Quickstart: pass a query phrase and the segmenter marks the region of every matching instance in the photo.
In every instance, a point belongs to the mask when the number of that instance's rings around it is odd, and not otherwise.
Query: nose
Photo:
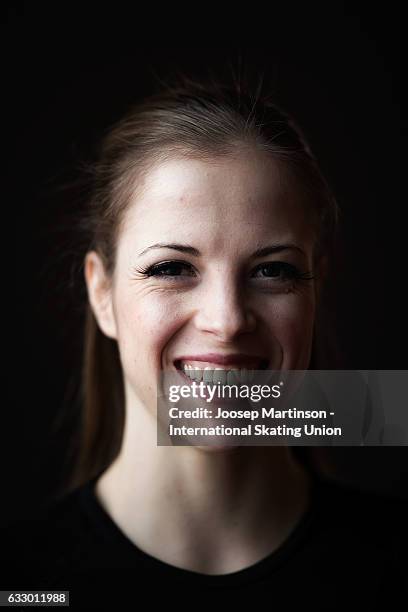
[[[219,278],[217,282],[206,288],[203,295],[200,300],[200,304],[195,317],[195,326],[201,331],[214,334],[220,340],[227,343],[239,335],[252,332],[256,326],[256,316],[249,304],[247,303],[247,299],[240,287],[232,283],[226,284],[224,278]]]

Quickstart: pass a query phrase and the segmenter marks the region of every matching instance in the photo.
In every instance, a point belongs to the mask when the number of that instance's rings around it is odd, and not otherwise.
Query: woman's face
[[[308,278],[313,272],[314,224],[299,187],[283,166],[266,155],[251,150],[238,156],[207,161],[180,159],[164,162],[148,173],[141,194],[134,198],[128,210],[118,239],[116,264],[112,284],[102,300],[98,289],[102,283],[102,273],[93,254],[85,267],[90,298],[100,325],[106,334],[117,339],[128,392],[153,410],[156,406],[156,387],[160,371],[192,366],[231,369],[307,369],[310,358],[315,310],[315,281]]]

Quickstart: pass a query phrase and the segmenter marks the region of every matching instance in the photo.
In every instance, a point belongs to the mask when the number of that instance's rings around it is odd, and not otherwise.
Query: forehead
[[[192,159],[175,159],[160,163],[147,173],[141,192],[131,200],[123,228],[124,235],[134,234],[134,240],[143,248],[152,240],[160,239],[205,240],[215,244],[225,241],[226,236],[234,242],[252,238],[259,241],[270,238],[296,238],[304,240],[311,231],[310,214],[299,184],[283,164],[260,152],[251,151],[244,154],[205,161]]]

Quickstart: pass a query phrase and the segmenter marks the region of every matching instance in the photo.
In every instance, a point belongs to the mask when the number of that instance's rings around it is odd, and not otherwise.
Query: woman
[[[94,601],[115,603],[158,586],[167,596],[190,592],[265,595],[276,603],[313,605],[317,609],[342,609],[350,599],[372,606],[402,592],[403,504],[320,481],[286,446],[240,446],[216,448],[201,446],[157,446],[156,437],[157,385],[161,372],[195,368],[298,370],[329,366],[318,359],[321,342],[319,322],[320,298],[337,221],[337,205],[307,144],[293,120],[268,99],[242,89],[203,85],[186,80],[131,109],[106,135],[94,173],[93,193],[82,225],[90,238],[83,266],[89,304],[85,336],[83,428],[80,451],[70,493],[28,525],[10,532],[20,545],[19,560],[9,560],[6,587],[70,589],[71,605]],[[392,517],[385,529],[376,519]]]

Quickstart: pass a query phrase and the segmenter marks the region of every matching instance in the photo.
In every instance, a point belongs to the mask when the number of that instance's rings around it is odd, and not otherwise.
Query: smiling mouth
[[[188,383],[194,382],[198,383],[202,381],[209,384],[250,384],[254,379],[256,370],[266,370],[269,362],[266,358],[252,363],[250,367],[243,367],[239,365],[236,366],[232,365],[222,367],[218,364],[214,364],[207,362],[192,361],[186,362],[177,359],[174,363],[175,367],[185,379]]]

